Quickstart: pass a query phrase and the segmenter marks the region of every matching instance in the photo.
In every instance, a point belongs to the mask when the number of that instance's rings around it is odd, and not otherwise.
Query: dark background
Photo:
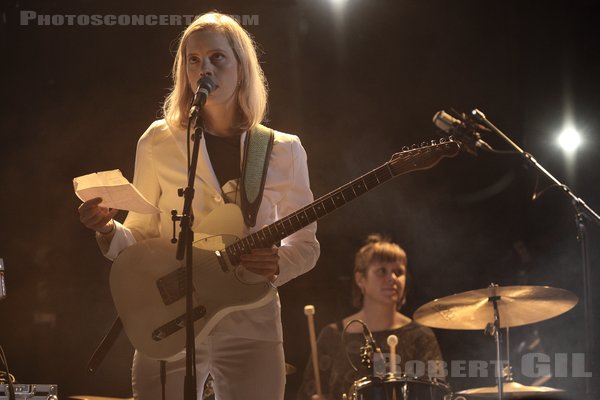
[[[20,26],[19,11],[31,10],[41,14],[195,14],[215,9],[235,15],[258,15],[258,25],[246,26],[261,46],[263,67],[271,85],[269,124],[279,130],[299,134],[307,151],[313,191],[317,197],[382,164],[403,147],[439,137],[430,121],[436,111],[453,107],[464,112],[476,108],[596,210],[600,210],[599,170],[600,40],[594,1],[464,1],[348,0],[343,12],[336,13],[326,0],[216,1],[146,2],[3,0],[1,24],[3,98],[0,125],[0,256],[5,260],[8,297],[0,303],[0,340],[13,372],[22,383],[57,383],[61,397],[77,394],[129,396],[131,347],[123,334],[94,377],[85,374],[85,363],[116,316],[107,283],[110,263],[101,256],[91,233],[79,224],[71,178],[96,171],[118,168],[131,180],[137,138],[160,113],[160,105],[170,85],[169,74],[180,26]],[[569,199],[555,188],[531,202],[537,175],[516,156],[482,154],[476,158],[463,153],[430,169],[398,178],[320,221],[318,235],[323,252],[316,268],[281,288],[286,360],[302,371],[310,353],[303,305],[315,304],[317,329],[353,311],[349,301],[353,253],[369,232],[382,232],[402,244],[408,252],[411,283],[406,315],[432,299],[484,287],[493,282],[503,285],[546,285],[568,289],[580,297],[580,303],[571,311],[554,319],[510,330],[513,357],[519,345],[541,339],[539,350],[547,354],[584,352],[583,276],[573,212]],[[494,342],[480,332],[436,330],[445,359],[494,359]],[[554,139],[570,117],[586,140],[571,164],[566,160]],[[599,226],[589,226],[592,287],[598,286]],[[544,384],[579,394],[585,392],[583,378],[554,378]],[[494,384],[493,379],[454,378],[449,380],[455,390]],[[288,377],[287,391],[291,399],[303,375],[299,372]],[[489,134],[483,138],[498,149],[509,149],[499,137]],[[533,380],[520,375],[516,364],[516,380],[527,385]],[[548,181],[540,177],[537,189],[547,187]],[[592,292],[593,305],[598,306],[598,293]]]

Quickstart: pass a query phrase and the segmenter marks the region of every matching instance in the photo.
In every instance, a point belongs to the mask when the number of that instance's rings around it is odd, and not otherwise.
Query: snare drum
[[[394,376],[389,374],[383,378],[371,377],[361,379],[355,382],[350,390],[350,399],[355,400],[452,400],[451,388],[445,383],[435,380]]]

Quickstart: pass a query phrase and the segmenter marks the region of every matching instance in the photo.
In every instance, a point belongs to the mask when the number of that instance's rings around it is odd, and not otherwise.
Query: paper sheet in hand
[[[103,200],[100,206],[132,211],[145,214],[160,213],[159,209],[146,200],[136,188],[124,178],[120,170],[103,171],[74,178],[73,183],[76,194],[83,202],[100,196]]]

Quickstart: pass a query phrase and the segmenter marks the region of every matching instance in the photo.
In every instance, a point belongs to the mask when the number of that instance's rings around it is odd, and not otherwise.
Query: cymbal
[[[540,386],[527,386],[514,382],[508,382],[503,385],[503,398],[509,398],[513,399],[530,396],[536,396],[553,397],[564,393],[564,390]],[[491,387],[484,387],[465,390],[459,392],[456,394],[470,396],[481,397],[496,398],[498,394],[498,386]]]
[[[559,315],[569,310],[577,304],[578,298],[572,293],[567,290],[545,286],[511,286],[501,287],[497,286],[460,293],[434,300],[420,307],[413,315],[413,319],[423,325],[436,328],[449,329],[475,330],[484,329],[488,323],[493,323],[494,319],[493,303],[489,300],[490,296],[499,296],[498,305],[501,328],[521,326],[549,319]]]
[[[100,396],[84,395],[72,395],[74,396],[69,396],[69,399],[78,400],[133,400],[133,398],[109,397]]]

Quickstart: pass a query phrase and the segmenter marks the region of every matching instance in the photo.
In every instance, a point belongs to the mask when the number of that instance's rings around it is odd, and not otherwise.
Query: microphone
[[[365,341],[366,345],[372,349],[373,355],[373,376],[383,377],[386,373],[386,362],[382,352],[380,348],[373,337],[371,332],[366,323],[363,326],[363,334]]]
[[[215,88],[215,84],[212,79],[208,76],[202,76],[197,83],[197,88],[194,95],[191,106],[191,110],[190,115],[191,115],[204,106],[209,95]]]
[[[453,136],[456,140],[460,142],[468,153],[477,156],[477,149],[483,148],[488,150],[492,150],[491,146],[481,139],[480,133],[476,130],[488,130],[474,121],[470,121],[465,115],[462,116],[462,120],[454,117],[442,110],[437,112],[433,117],[433,123],[442,131]]]

